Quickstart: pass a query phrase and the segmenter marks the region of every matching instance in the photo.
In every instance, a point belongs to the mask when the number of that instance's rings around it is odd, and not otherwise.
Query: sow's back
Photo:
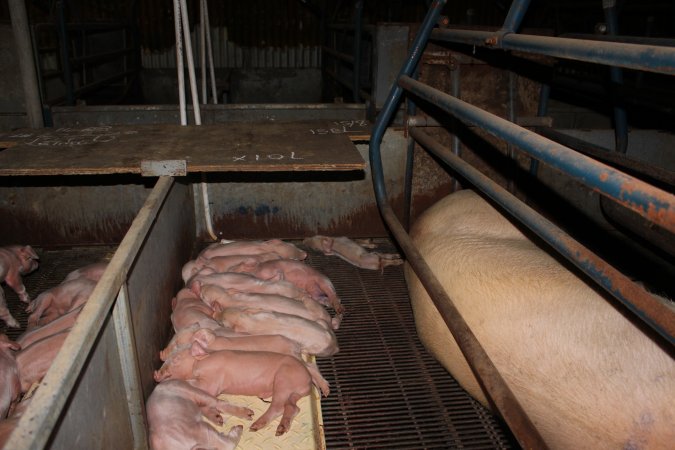
[[[672,357],[599,293],[531,241],[474,191],[463,190],[444,198],[421,215],[411,230],[412,239],[550,448],[667,449],[675,444],[675,363]],[[406,266],[406,275],[418,332],[425,346],[474,398],[489,407],[486,398],[440,315],[410,267]]]

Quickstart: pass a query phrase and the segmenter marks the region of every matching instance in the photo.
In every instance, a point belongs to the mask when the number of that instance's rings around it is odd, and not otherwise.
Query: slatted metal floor
[[[309,250],[308,263],[331,279],[346,308],[346,314],[337,335],[340,352],[332,358],[317,358],[318,365],[331,386],[331,395],[321,401],[327,450],[350,449],[498,449],[519,448],[517,443],[505,425],[466,393],[440,364],[427,353],[417,336],[402,266],[388,267],[382,272],[359,269],[334,256],[325,256]],[[391,245],[384,241],[378,251],[393,252]]]
[[[83,246],[70,248],[48,249],[35,248],[40,258],[40,264],[38,269],[30,274],[23,276],[23,282],[31,299],[35,299],[40,293],[61,283],[68,273],[76,269],[101,260],[105,258],[109,259],[115,250],[115,246]],[[20,324],[22,328],[7,328],[5,322],[0,320],[0,332],[14,340],[26,330],[28,315],[25,310],[26,304],[22,303],[12,289],[3,284],[2,288],[6,296],[9,310]]]

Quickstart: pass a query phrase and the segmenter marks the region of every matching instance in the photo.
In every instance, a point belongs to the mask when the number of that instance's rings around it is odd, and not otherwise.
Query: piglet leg
[[[6,322],[8,327],[15,328],[20,328],[20,324],[11,314],[7,306],[6,299],[3,291],[0,287],[0,319]]]
[[[201,450],[205,449],[224,450],[234,450],[237,446],[240,440],[243,430],[243,425],[238,425],[231,428],[228,434],[223,434],[214,429],[209,425],[205,423],[201,425],[208,428],[207,434],[208,442],[197,444],[189,450]]]

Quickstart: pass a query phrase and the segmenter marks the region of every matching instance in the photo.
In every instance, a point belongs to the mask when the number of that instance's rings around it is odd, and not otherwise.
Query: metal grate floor
[[[340,352],[331,358],[317,358],[318,365],[331,386],[331,394],[321,401],[327,450],[350,449],[498,449],[519,448],[517,443],[506,426],[467,394],[438,362],[428,354],[417,337],[402,266],[388,267],[383,272],[359,269],[334,256],[325,256],[309,249],[308,264],[328,276],[333,283],[347,311],[337,335]],[[396,251],[384,240],[379,250],[385,252]]]
[[[83,246],[60,249],[45,250],[40,248],[35,249],[40,258],[40,266],[36,271],[22,277],[24,284],[31,299],[35,299],[40,293],[61,283],[68,273],[76,269],[105,258],[110,258],[115,250],[115,246]],[[28,315],[25,310],[26,304],[22,303],[12,289],[3,284],[2,288],[5,294],[9,310],[20,324],[22,328],[7,328],[5,322],[0,320],[0,333],[6,334],[10,339],[14,340],[26,330]]]

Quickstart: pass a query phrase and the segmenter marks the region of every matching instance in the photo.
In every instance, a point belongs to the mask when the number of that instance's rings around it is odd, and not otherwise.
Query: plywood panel
[[[366,121],[347,121],[343,124],[330,121],[310,121],[306,122],[250,123],[236,123],[193,126],[167,125],[100,126],[81,128],[66,128],[35,130],[22,130],[0,135],[0,141],[6,148],[0,151],[0,175],[65,175],[141,173],[141,161],[157,161],[184,160],[187,164],[187,172],[218,172],[347,171],[364,169],[365,163],[348,136],[353,134],[361,140],[369,128]]]

